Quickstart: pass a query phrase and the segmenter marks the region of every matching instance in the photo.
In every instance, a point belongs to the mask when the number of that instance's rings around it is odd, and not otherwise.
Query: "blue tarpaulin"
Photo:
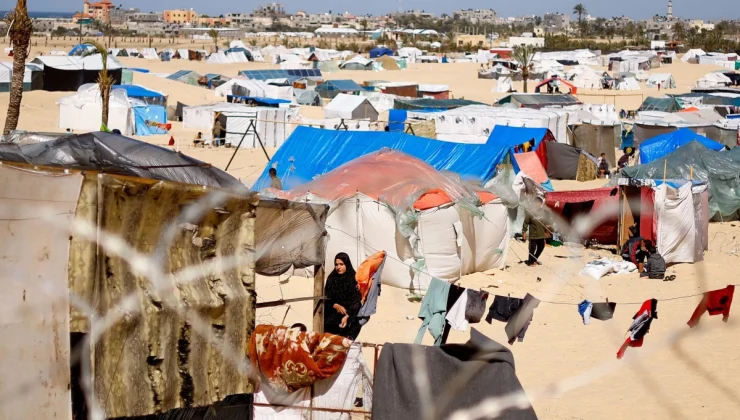
[[[159,92],[151,90],[139,85],[114,85],[111,89],[116,89],[125,90],[129,98],[156,98],[162,97],[166,96]]]
[[[391,109],[389,112],[389,122],[388,126],[390,131],[399,132],[403,132],[405,129],[405,123],[407,119],[407,111],[403,110],[395,110]]]
[[[372,58],[377,58],[383,56],[392,56],[394,52],[390,49],[385,47],[377,47],[369,51],[369,56],[372,60]]]
[[[151,105],[147,106],[138,106],[133,108],[135,119],[135,134],[139,136],[145,136],[167,134],[167,130],[156,125],[153,123],[166,124],[167,122],[167,116],[166,109],[164,106]]]
[[[253,104],[259,106],[273,107],[277,108],[281,104],[288,104],[292,102],[284,99],[271,98],[255,97],[247,96],[231,95],[227,95],[227,102],[234,103],[243,103],[251,105]]]
[[[551,138],[552,134],[546,129],[496,126],[486,144],[470,144],[447,142],[409,135],[399,132],[325,130],[301,126],[296,128],[292,134],[274,155],[264,172],[253,186],[253,190],[259,190],[269,186],[268,168],[276,167],[285,189],[292,189],[332,170],[360,156],[386,148],[402,151],[426,162],[438,170],[445,170],[457,173],[464,179],[484,183],[496,175],[496,167],[514,147],[535,138],[536,148],[543,139]]]
[[[640,164],[646,164],[662,158],[675,151],[681,147],[695,140],[711,150],[720,151],[725,147],[722,144],[708,138],[695,133],[687,128],[682,128],[672,132],[654,137],[641,143],[639,147],[640,159]]]

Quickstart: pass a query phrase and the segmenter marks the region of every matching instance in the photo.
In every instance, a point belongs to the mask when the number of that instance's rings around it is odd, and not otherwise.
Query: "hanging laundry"
[[[487,300],[489,296],[489,292],[478,291],[467,289],[467,304],[465,312],[465,317],[469,323],[476,324],[474,323],[479,323],[485,313],[486,309]]]
[[[509,340],[509,344],[513,344],[516,339],[521,342],[533,318],[534,309],[538,307],[540,300],[536,298],[528,293],[523,300],[521,307],[510,317],[508,322],[505,327],[505,331]]]
[[[578,311],[582,318],[584,326],[590,324],[590,318],[593,307],[593,303],[592,303],[587,300],[583,300],[578,306]]]
[[[691,317],[687,324],[692,328],[696,326],[705,312],[709,312],[709,316],[723,315],[723,321],[727,323],[729,316],[735,287],[734,285],[730,285],[725,288],[704,293],[703,297]]]
[[[623,357],[627,347],[641,347],[643,343],[644,337],[649,331],[653,319],[657,319],[657,299],[651,299],[644,302],[642,306],[634,316],[633,321],[628,331],[629,335],[617,353],[617,358],[620,359]]]
[[[469,294],[463,291],[457,301],[448,312],[445,319],[453,329],[460,331],[466,331],[469,324],[465,316],[468,303]]]
[[[422,324],[417,334],[415,344],[420,344],[427,329],[435,339],[434,346],[440,346],[445,323],[446,307],[450,287],[449,283],[436,278],[432,278],[427,291],[422,301],[418,317],[423,320]]]
[[[467,290],[464,288],[451,283],[446,306],[446,312],[449,312],[460,297]],[[446,344],[451,328],[450,324],[446,319],[444,329],[442,336],[441,344]]]
[[[368,258],[360,265],[356,273],[356,278],[362,297],[362,306],[357,315],[358,320],[360,325],[364,325],[369,321],[370,317],[376,313],[377,309],[377,301],[381,291],[381,278],[386,258],[386,252],[380,251]]]
[[[503,322],[507,322],[514,313],[516,313],[523,303],[523,299],[519,298],[514,298],[496,295],[487,315],[486,320],[490,325],[493,319]]]
[[[613,302],[609,302],[605,302],[593,303],[593,305],[590,316],[591,318],[603,321],[612,320],[615,310],[617,304]]]

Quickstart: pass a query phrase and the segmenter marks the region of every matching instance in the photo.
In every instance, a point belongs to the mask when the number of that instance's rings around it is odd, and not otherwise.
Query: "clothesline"
[[[356,237],[340,229],[329,227],[331,226],[326,226],[326,228],[340,232],[352,238],[357,240],[365,246],[376,252],[380,250],[367,243],[358,237]],[[705,292],[693,294],[659,299],[661,301],[668,301],[679,300],[702,296]],[[433,277],[431,274],[412,266],[388,254],[387,257],[407,267]],[[560,305],[576,306],[580,303],[572,302],[559,302],[540,300],[541,303]],[[586,297],[565,279],[548,267],[542,266],[551,271],[556,276],[560,278],[569,286],[579,293],[582,296]],[[625,303],[617,302],[613,302],[622,305],[642,305],[644,301],[639,302],[629,302]],[[512,249],[512,252],[521,260],[518,254]],[[735,287],[740,286],[740,284],[734,284]]]

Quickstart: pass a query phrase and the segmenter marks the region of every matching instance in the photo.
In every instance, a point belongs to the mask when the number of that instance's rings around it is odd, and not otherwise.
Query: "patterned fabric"
[[[275,389],[290,392],[309,386],[319,380],[331,377],[341,369],[346,359],[348,350],[351,344],[350,340],[339,336],[328,334],[318,334],[314,332],[303,332],[283,326],[257,325],[250,340],[248,351],[251,362],[256,367]]]
[[[593,180],[597,178],[597,168],[594,162],[592,161],[581,152],[579,159],[577,170],[576,179],[578,181],[584,182]]]

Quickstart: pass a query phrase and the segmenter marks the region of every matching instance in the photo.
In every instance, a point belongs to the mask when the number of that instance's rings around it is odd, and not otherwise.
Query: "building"
[[[219,28],[231,27],[231,22],[229,19],[222,17],[218,17],[214,18],[210,17],[199,17],[196,22],[198,27]]]
[[[546,13],[543,18],[542,23],[544,28],[558,31],[566,29],[569,25],[571,20],[570,15],[566,15],[561,13]]]
[[[541,37],[534,37],[529,34],[531,36],[514,37],[510,37],[508,42],[508,46],[511,47],[527,45],[531,46],[535,48],[543,48],[545,45],[545,39]]]
[[[163,19],[165,23],[174,24],[178,24],[182,25],[187,24],[196,24],[198,21],[198,14],[193,9],[187,10],[177,9],[179,10],[165,10],[163,13]]]
[[[232,27],[238,28],[243,27],[251,27],[253,24],[253,18],[250,14],[244,13],[228,13],[225,18],[230,21],[231,28]]]
[[[460,20],[465,20],[473,24],[484,23],[497,23],[499,19],[497,12],[492,9],[462,9],[464,10],[459,10],[453,13],[453,16]]]
[[[455,44],[459,47],[463,47],[468,44],[469,44],[475,47],[482,47],[488,44],[487,40],[485,35],[480,34],[476,35],[470,34],[457,34],[454,40]]]
[[[266,5],[261,6],[253,12],[253,17],[265,17],[276,18],[287,17],[287,13],[286,13],[283,5],[279,3],[274,2]]]
[[[83,12],[75,14],[72,18],[76,20],[81,19],[93,19],[105,23],[110,23],[110,10],[115,8],[115,5],[109,0],[105,0],[94,3],[90,3],[89,0],[85,0],[83,6]]]
[[[140,12],[138,13],[134,13],[128,16],[128,22],[145,23],[155,23],[163,21],[163,13],[157,13],[153,12],[145,13]]]
[[[131,16],[136,13],[140,13],[140,9],[128,8],[130,9],[125,9],[121,7],[115,7],[109,10],[110,22],[113,25],[121,25],[128,21]]]

